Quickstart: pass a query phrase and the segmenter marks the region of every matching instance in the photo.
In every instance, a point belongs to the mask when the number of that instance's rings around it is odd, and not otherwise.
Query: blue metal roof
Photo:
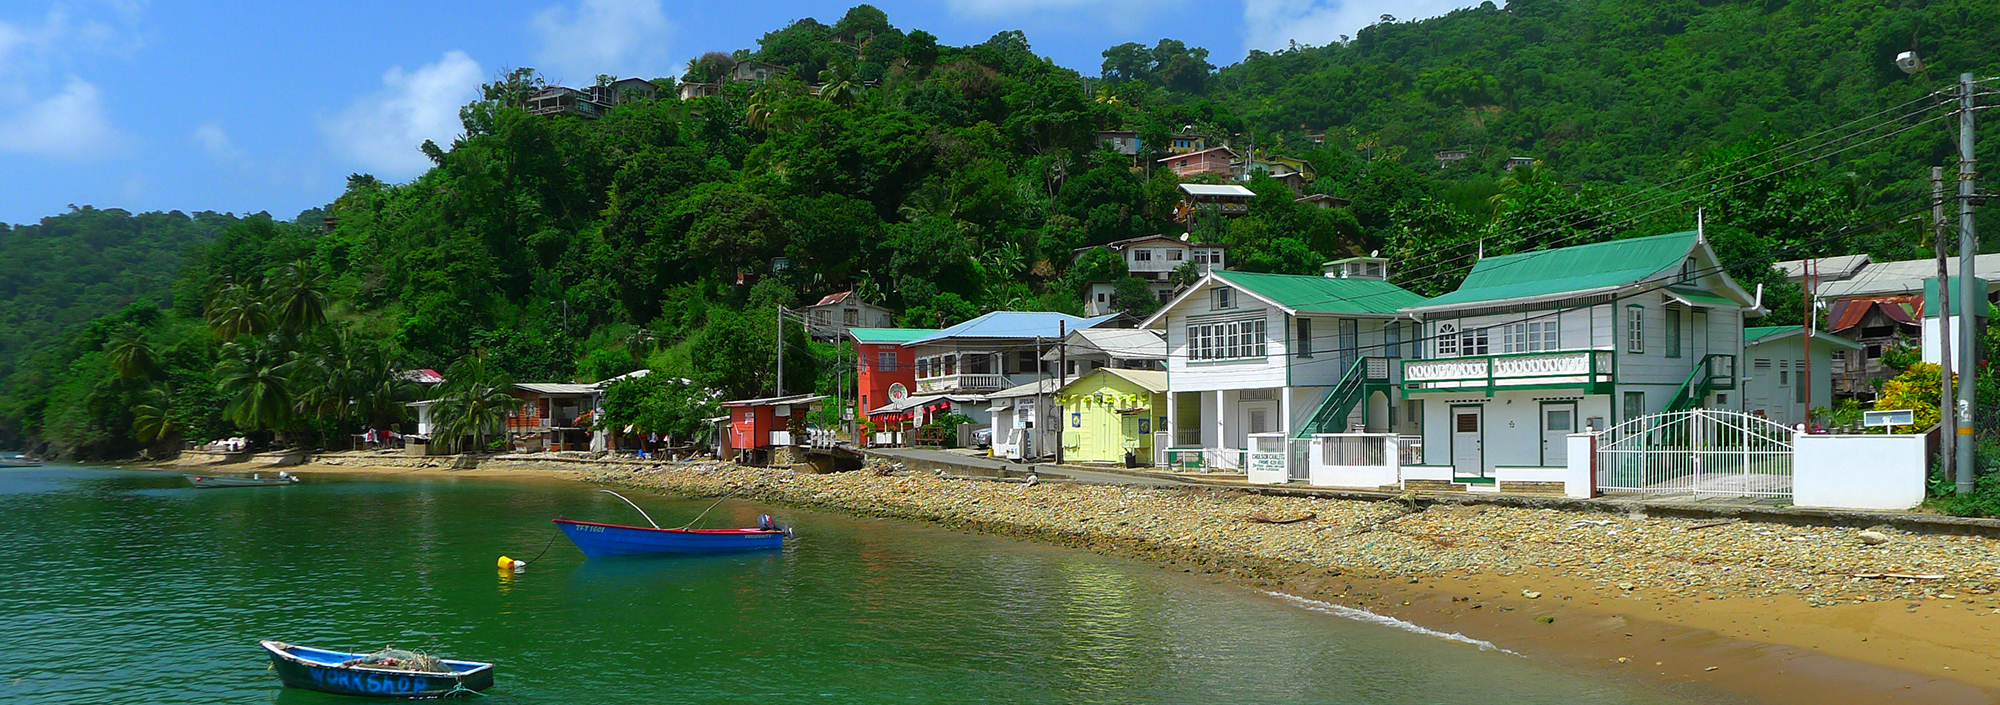
[[[1117,316],[1113,314],[1092,318],[1086,318],[1055,312],[994,311],[908,342],[904,346],[912,346],[954,339],[1009,339],[1058,338],[1066,332],[1094,327]]]

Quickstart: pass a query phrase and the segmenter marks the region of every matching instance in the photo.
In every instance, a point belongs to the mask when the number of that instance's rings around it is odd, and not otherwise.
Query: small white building
[[[1092,328],[1070,333],[1060,346],[1044,352],[1042,358],[1045,363],[1064,366],[1061,374],[1068,379],[1076,379],[1096,369],[1108,367],[1114,368],[1165,371],[1167,350],[1163,333],[1158,330],[1118,328]]]
[[[1833,396],[1832,373],[1834,356],[1862,349],[1861,344],[1815,330],[1810,337],[1811,366],[1806,365],[1806,339],[1800,326],[1747,327],[1744,331],[1744,358],[1749,363],[1742,376],[1741,410],[1786,426],[1808,423],[1810,409],[1830,407]]]
[[[1030,461],[1053,454],[1056,441],[1056,429],[1061,420],[1061,407],[1054,399],[1060,386],[1057,379],[1047,378],[986,395],[991,415],[992,439],[992,453],[996,457],[1019,461]]]

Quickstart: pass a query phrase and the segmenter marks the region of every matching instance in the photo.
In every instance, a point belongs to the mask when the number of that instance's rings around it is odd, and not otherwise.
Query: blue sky
[[[414,147],[426,138],[445,144],[458,132],[457,108],[472,98],[476,86],[506,67],[534,66],[553,80],[585,84],[597,73],[646,77],[675,75],[688,58],[707,51],[752,48],[761,34],[808,15],[831,24],[853,3],[786,0],[717,3],[668,0],[502,0],[474,3],[408,1],[167,3],[144,0],[16,0],[0,4],[0,222],[25,223],[81,205],[134,210],[269,212],[284,219],[337,197],[349,173],[366,172],[396,182],[414,177],[427,164]],[[1291,41],[1319,45],[1353,33],[1386,12],[1408,20],[1475,3],[1438,0],[883,0],[875,2],[899,28],[924,28],[952,45],[976,43],[1007,29],[1024,29],[1037,52],[1093,75],[1109,45],[1171,37],[1208,48],[1215,64],[1234,63],[1251,48],[1277,49]]]

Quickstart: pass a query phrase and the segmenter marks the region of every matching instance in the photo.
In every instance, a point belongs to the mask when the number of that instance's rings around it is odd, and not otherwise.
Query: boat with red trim
[[[582,521],[560,518],[552,520],[585,555],[592,558],[676,554],[722,553],[780,549],[789,530],[777,526],[768,515],[763,515],[757,528],[704,529],[642,527]]]

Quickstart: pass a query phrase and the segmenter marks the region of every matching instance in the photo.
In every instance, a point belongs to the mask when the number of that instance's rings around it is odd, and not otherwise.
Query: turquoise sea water
[[[498,555],[531,558],[557,535],[552,516],[642,524],[630,507],[592,488],[564,483],[314,475],[291,487],[194,490],[177,473],[53,467],[0,470],[0,703],[349,703],[361,700],[281,688],[255,643],[264,637],[329,648],[369,650],[387,645],[497,663],[498,684],[481,703],[1507,703],[1616,705],[1666,702],[1658,697],[1536,665],[1520,656],[1303,609],[1296,603],[1126,560],[894,521],[863,519],[730,502],[713,511],[705,526],[749,525],[763,511],[798,529],[782,552],[716,557],[587,561],[562,538],[522,574],[496,570]],[[628,492],[664,526],[688,521],[709,503]]]

